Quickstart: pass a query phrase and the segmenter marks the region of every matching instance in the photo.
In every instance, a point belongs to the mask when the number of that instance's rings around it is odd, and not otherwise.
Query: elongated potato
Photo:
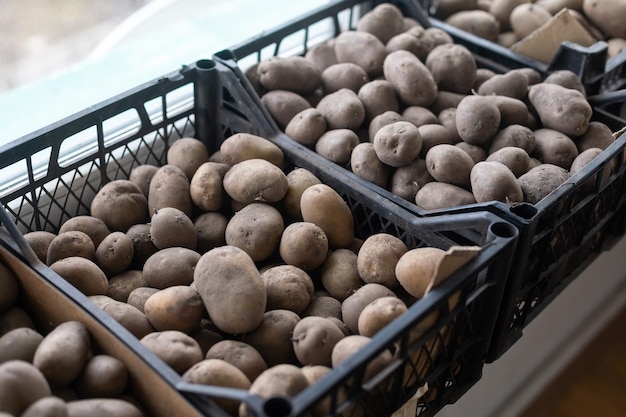
[[[154,175],[150,183],[148,202],[148,209],[150,217],[161,208],[171,207],[179,209],[188,216],[191,216],[193,206],[190,193],[190,180],[181,169],[173,165],[163,165]],[[133,224],[141,223],[143,221],[135,221]]]
[[[308,188],[302,193],[301,200],[301,204],[302,216],[304,221],[314,223],[322,229],[328,238],[328,244],[330,248],[338,248],[350,246],[354,237],[354,219],[351,211],[347,204],[339,194],[333,189],[327,185],[323,184],[316,184]]]
[[[84,294],[88,296],[93,295],[101,295],[106,294],[109,288],[109,282],[105,273],[94,262],[82,257],[71,256],[59,260],[50,265],[51,269]]]
[[[10,416],[18,416],[32,404],[40,399],[45,398],[51,395],[51,389],[43,373],[35,366],[28,362],[20,360],[11,360],[0,365],[0,412],[6,413]]]
[[[257,67],[258,80],[263,87],[268,90],[285,90],[292,91],[299,94],[308,94],[313,92],[320,86],[321,80],[321,74],[311,61],[299,56],[291,56],[287,57],[273,57],[269,59],[261,61]]]
[[[90,208],[91,215],[102,220],[111,231],[125,231],[134,224],[145,222],[148,217],[148,201],[139,187],[134,183],[128,180],[114,180],[104,185],[97,193],[91,203]]]
[[[506,166],[500,162],[496,161],[484,161],[476,164],[472,169],[470,176],[472,192],[477,202],[498,201],[511,204],[523,201],[523,195],[522,190],[513,172]]]
[[[285,195],[288,188],[288,184],[286,174],[279,168],[275,165],[263,159],[254,158],[240,162],[231,167],[225,174],[223,182],[224,188],[230,197],[239,202],[247,204],[255,202],[279,202]]]
[[[435,101],[438,90],[437,84],[428,68],[414,55],[410,52],[401,50],[390,53],[385,57],[383,67],[385,79],[393,84],[401,102],[406,105],[412,105],[428,107]]]

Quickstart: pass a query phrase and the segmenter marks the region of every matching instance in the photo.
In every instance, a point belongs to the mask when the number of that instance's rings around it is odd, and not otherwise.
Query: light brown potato
[[[290,171],[287,175],[288,188],[284,197],[281,201],[282,206],[290,218],[295,221],[302,220],[302,217],[300,204],[301,196],[305,189],[312,185],[322,183],[312,172],[303,168],[296,167]]]
[[[323,184],[317,184],[309,187],[302,193],[301,200],[301,209],[303,221],[313,223],[320,227],[327,236],[329,248],[334,249],[349,246],[352,242],[354,235],[354,219],[350,208],[340,195],[333,189],[327,185]]]
[[[437,114],[438,123],[447,128],[451,135],[453,139],[453,143],[457,143],[462,141],[458,131],[456,119],[457,107],[440,110],[442,111]]]
[[[400,50],[405,50],[410,52],[419,58],[423,62],[432,49],[434,48],[435,44],[424,28],[419,25],[408,29],[404,32],[400,33],[389,40],[385,46],[388,54]]]
[[[148,203],[146,198],[139,187],[134,183],[128,180],[113,180],[102,187],[96,194],[90,205],[91,216],[101,219],[111,231],[125,231],[134,224],[138,223],[145,222],[148,217]]]
[[[326,122],[328,130],[337,129],[348,129],[355,130],[359,128],[365,119],[365,109],[362,102],[358,97],[356,92],[347,88],[343,88],[326,95],[317,104],[316,108],[323,116]]]
[[[441,90],[455,93],[468,94],[473,86],[475,81],[477,65],[473,56],[469,49],[465,46],[460,44],[452,44],[447,43],[437,46],[429,53],[426,59],[425,64],[430,71],[437,85],[439,90]],[[463,73],[463,77],[458,75]]]
[[[372,120],[377,116],[387,111],[399,112],[399,104],[394,87],[389,81],[382,79],[377,79],[368,82],[361,86],[357,93],[357,95],[364,107],[366,115],[366,120]]]
[[[313,281],[307,272],[302,269],[292,265],[278,265],[266,269],[261,274],[261,278],[265,286],[267,294],[267,310],[286,309],[294,312],[299,315],[306,309],[313,298],[314,292],[314,285]]]
[[[0,312],[2,312],[14,305],[17,300],[20,291],[17,278],[11,269],[10,269],[2,263],[0,263],[0,288],[2,288],[2,292],[0,294]]]
[[[97,409],[97,415],[101,417],[142,417],[143,414],[139,408],[129,401],[113,398],[96,398],[92,399],[82,399],[70,401],[66,403],[67,407],[67,417],[89,417]]]
[[[339,63],[349,62],[358,65],[363,68],[372,80],[382,73],[383,63],[386,55],[386,51],[384,43],[374,35],[370,33],[362,31],[349,30],[340,33],[334,40],[335,54]]]
[[[350,357],[355,354],[364,346],[372,340],[370,338],[365,336],[355,334],[353,335],[347,336],[337,342],[331,354],[333,367],[336,367]],[[366,382],[376,375],[391,363],[392,359],[391,351],[385,350],[378,356],[372,360],[367,364],[365,372],[363,376],[363,381]]]
[[[138,287],[131,291],[127,298],[126,302],[140,311],[145,314],[144,309],[145,303],[149,297],[160,290],[156,288],[146,287]]]
[[[196,290],[188,286],[181,285],[179,286],[173,286],[160,290],[152,295],[145,301],[144,308],[144,313],[146,317],[157,331],[172,330],[177,330],[189,334],[198,328],[205,309],[202,300]]]
[[[0,364],[0,412],[4,412],[14,416],[18,416],[32,404],[40,399],[51,396],[51,389],[45,377],[37,367],[30,363],[20,360],[13,360]]]
[[[46,259],[46,264],[49,266],[59,260],[72,256],[85,258],[91,261],[95,261],[95,248],[93,242],[86,233],[79,231],[68,231],[57,234],[48,246],[48,251]]]
[[[261,96],[261,101],[280,129],[284,129],[297,114],[308,108],[313,107],[303,96],[294,92],[285,90],[271,90]]]
[[[445,251],[435,247],[420,247],[408,251],[401,257],[396,266],[396,276],[403,288],[410,294],[418,299],[423,297],[438,264],[445,255]]]
[[[341,306],[342,318],[343,322],[347,325],[352,334],[358,334],[358,318],[364,307],[374,300],[378,298],[389,296],[395,296],[393,291],[381,284],[373,283],[369,283],[364,285],[343,301]]]
[[[510,15],[513,9],[517,6],[521,4],[530,2],[530,0],[494,0],[490,2],[490,3],[487,11],[493,15],[497,19],[499,23],[500,31],[507,31],[511,30],[510,19]]]
[[[291,339],[294,351],[298,361],[302,365],[308,366],[315,365],[322,365],[330,367],[332,364],[331,357],[332,351],[336,343],[344,337],[343,333],[336,324],[327,318],[316,316],[310,316],[302,319],[297,323],[293,330],[293,335]]]
[[[173,247],[181,247],[195,250],[197,243],[197,235],[195,226],[192,220],[186,213],[179,209],[174,207],[164,207],[155,211],[151,218],[150,225],[150,235],[155,246],[159,249],[163,249]]]
[[[526,97],[527,91],[529,85],[528,78],[525,74],[518,71],[508,71],[501,74],[495,74],[487,80],[482,83],[476,92],[481,95],[488,96],[495,95],[508,97],[522,100]]]
[[[50,242],[57,236],[54,233],[46,231],[31,231],[33,232],[28,232],[23,235],[24,240],[25,240],[34,252],[38,259],[45,264],[47,256],[48,249]],[[0,301],[0,312],[2,309],[2,304]]]
[[[588,127],[592,113],[592,108],[585,98],[579,91],[563,87],[557,84],[543,83],[533,85],[529,88],[528,99],[538,114],[543,127],[546,128],[557,130],[571,137],[575,137],[583,135]]]
[[[284,262],[302,269],[305,271],[312,271],[321,265],[326,258],[329,248],[329,239],[322,227],[310,221],[293,222],[285,228],[280,239],[279,247],[279,253]]]
[[[220,146],[220,152],[225,161],[229,165],[233,165],[244,160],[251,159],[264,159],[272,163],[282,169],[284,162],[284,156],[282,150],[274,143],[263,137],[244,132],[240,132],[232,135],[225,139]]]
[[[590,148],[580,153],[572,163],[569,171],[572,176],[582,169],[588,164],[590,163],[604,151],[599,148]],[[581,186],[581,191],[584,193],[589,193],[593,188],[597,174],[595,174]],[[609,167],[602,172],[602,176],[601,183],[603,184],[607,181],[613,170],[613,164],[608,164]]]
[[[534,127],[535,123],[535,118],[530,112],[525,102],[519,99],[514,98],[501,95],[495,95],[490,97],[500,112],[501,116],[500,127],[505,127],[511,125],[517,124],[529,127]]]
[[[547,10],[537,4],[529,3],[524,3],[515,7],[511,12],[509,18],[511,27],[519,39],[523,39],[527,36],[550,20],[552,16]]]
[[[59,260],[50,265],[50,269],[56,273],[85,295],[102,295],[107,293],[109,288],[109,283],[106,275],[94,262],[82,257],[75,256],[71,256]]]
[[[262,316],[262,320],[259,326],[245,335],[243,341],[249,344],[259,352],[268,366],[271,367],[282,363],[297,364],[297,360],[291,340],[295,326],[300,321],[300,317],[293,311],[282,309],[266,311]]]
[[[87,234],[91,239],[93,241],[94,247],[97,247],[106,236],[111,233],[111,231],[102,219],[88,215],[82,215],[73,217],[64,222],[59,229],[58,233],[62,233],[68,231],[80,231]]]
[[[357,23],[356,30],[370,33],[376,36],[384,45],[394,36],[400,33],[404,30],[404,17],[401,10],[396,6],[390,3],[382,3],[372,9],[363,15]]]
[[[572,162],[578,155],[578,150],[573,140],[565,134],[556,130],[547,128],[543,128],[534,131],[535,143],[536,144],[532,155],[536,157],[544,163],[556,165],[569,170]]]
[[[160,250],[147,259],[142,270],[147,286],[159,289],[163,289],[171,286],[180,285],[190,285],[193,281],[194,268],[202,255],[188,248],[173,247]]]
[[[137,185],[140,189],[146,198],[148,198],[149,190],[150,183],[154,175],[159,168],[158,166],[146,164],[142,164],[134,167],[131,171],[129,175],[129,180]]]
[[[469,185],[469,173],[474,165],[472,158],[466,152],[459,148],[448,144],[443,144],[432,147],[425,156],[426,165],[429,173],[435,180],[467,188]]]
[[[168,331],[153,332],[146,335],[140,339],[140,343],[162,360],[175,371],[182,375],[195,364],[201,361],[203,357],[201,349],[198,343],[190,336],[182,332],[175,330],[166,330]]]
[[[331,367],[320,365],[313,365],[311,366],[304,366],[300,368],[311,386],[332,371]],[[330,412],[332,399],[329,396],[316,403],[311,411],[312,417],[322,417],[328,415]],[[339,397],[338,402],[342,401],[341,397]]]
[[[223,182],[224,188],[229,196],[238,202],[247,204],[255,202],[263,202],[270,203],[280,201],[285,195],[288,188],[288,184],[286,175],[282,170],[271,163],[263,159],[250,159],[238,163],[233,166],[226,172]]]
[[[382,127],[376,132],[373,142],[376,154],[379,160],[385,164],[394,167],[400,167],[408,164],[419,156],[422,145],[422,140],[419,129],[410,122],[400,121]]]
[[[128,297],[133,290],[139,287],[143,287],[147,285],[145,278],[141,270],[127,270],[109,278],[109,288],[106,295],[118,301],[127,302]]]
[[[414,55],[411,52],[400,50],[388,54],[384,60],[384,77],[393,84],[395,88],[401,103],[408,106],[413,105],[427,107],[435,101],[438,89],[437,84],[428,68]]]
[[[225,174],[229,166],[225,164],[213,162],[206,162],[197,168],[194,174],[191,178],[189,188],[189,192],[194,205],[203,211],[216,211],[221,208],[225,200],[222,182]]]
[[[390,189],[393,194],[403,198],[408,201],[414,202],[417,191],[425,184],[434,180],[428,171],[425,160],[418,158],[411,163],[402,167],[395,169],[390,180]]]
[[[522,175],[528,171],[530,162],[530,157],[526,151],[517,147],[505,147],[489,155],[486,159],[487,162],[497,161],[505,165],[513,173],[516,178]]]
[[[133,259],[134,253],[134,245],[130,238],[123,232],[118,231],[110,234],[98,245],[95,251],[95,261],[105,274],[110,277],[118,274],[128,269]]]
[[[586,92],[585,87],[579,76],[571,70],[555,70],[546,76],[543,82],[546,83],[551,83],[560,85],[566,88],[574,89],[580,92],[584,96],[586,96]]]
[[[213,249],[202,255],[194,270],[194,284],[203,301],[211,320],[219,330],[232,334],[242,334],[252,331],[261,323],[267,300],[267,294],[259,272],[254,262],[247,253],[240,249],[232,246],[224,246]]]
[[[284,131],[286,135],[298,142],[308,147],[314,147],[317,142],[327,129],[327,124],[323,114],[318,109],[311,107],[303,110],[293,116],[286,126]]]
[[[471,192],[463,188],[451,184],[436,181],[425,184],[416,194],[415,200],[416,205],[426,210],[435,210],[445,208],[455,207],[465,205],[476,203],[474,196]]]
[[[321,280],[324,288],[331,296],[340,301],[342,301],[363,285],[364,283],[359,274],[357,266],[357,255],[349,249],[338,249],[330,252],[323,264],[321,270]]]
[[[454,13],[445,19],[446,23],[453,26],[482,38],[495,42],[500,31],[499,23],[495,16],[488,12],[483,10],[468,10],[467,9]]]
[[[334,318],[341,320],[342,315],[341,312],[341,301],[328,295],[316,295],[310,303],[306,310],[302,313],[302,317],[315,316]]]
[[[615,140],[615,138],[610,128],[604,123],[596,121],[591,121],[586,131],[582,136],[575,138],[575,142],[578,150],[581,153],[590,148],[599,148],[603,150],[610,146]]]
[[[144,313],[131,305],[126,303],[115,300],[107,296],[98,295],[88,297],[92,302],[118,322],[132,334],[139,339],[154,331],[153,327],[146,317]]]
[[[121,396],[126,389],[129,377],[129,373],[125,364],[118,359],[112,356],[104,354],[100,354],[92,357],[86,362],[83,370],[77,380],[75,385],[78,392],[82,398],[96,398],[100,397],[113,398]]]
[[[353,130],[347,129],[333,129],[323,133],[315,145],[316,152],[333,162],[343,165],[350,161],[352,151],[360,142],[359,138]]]
[[[330,66],[323,71],[321,75],[321,88],[326,95],[337,91],[343,88],[346,88],[357,93],[363,85],[370,81],[369,76],[363,68],[356,64],[348,62],[338,63]]]
[[[458,142],[454,146],[459,148],[466,152],[471,157],[475,164],[479,162],[483,161],[487,158],[487,154],[484,148],[480,146],[470,144],[466,142]]]
[[[146,259],[156,252],[158,250],[152,241],[150,233],[150,226],[148,222],[131,226],[126,233],[133,243],[134,250],[133,251],[133,260],[131,264],[131,268],[138,269],[142,269]]]
[[[267,365],[259,352],[249,344],[241,341],[231,340],[223,340],[213,345],[206,353],[206,359],[218,359],[226,361],[239,369],[245,374],[250,381],[254,381],[261,373],[267,369]]]
[[[324,43],[318,44],[308,49],[305,54],[305,58],[309,59],[317,69],[321,72],[326,68],[338,62],[335,54],[334,47],[331,42],[326,42]]]
[[[196,251],[201,254],[215,247],[225,245],[225,232],[228,221],[225,215],[219,212],[207,212],[199,215],[194,219],[194,225],[196,229],[197,239]]]
[[[615,37],[616,38],[626,38],[626,31],[623,26],[623,22],[621,18],[624,14],[626,10],[626,5],[620,1],[611,1],[583,0],[583,10],[586,17],[604,33],[607,38]]]
[[[522,149],[530,155],[534,151],[535,145],[535,140],[533,131],[528,127],[517,124],[513,124],[504,128],[498,132],[490,143],[488,153],[490,154],[494,153],[503,148],[508,147],[517,147]]]
[[[191,199],[190,190],[190,180],[181,169],[173,165],[166,164],[160,168],[154,175],[151,180],[148,198],[148,207],[149,215],[153,216],[155,212],[163,208],[175,208],[180,210],[188,216],[191,215],[193,203]],[[131,224],[141,223],[143,221],[135,221]]]
[[[76,380],[80,374],[91,352],[91,344],[89,331],[83,324],[77,321],[67,321],[58,325],[49,333],[42,340],[36,350],[33,359],[33,363],[42,373],[52,388],[63,387],[67,386]]]
[[[382,329],[398,317],[407,311],[407,306],[403,301],[396,297],[382,297],[373,301],[364,308],[358,318],[358,333],[363,336],[372,337]]]
[[[184,137],[174,141],[168,150],[166,156],[166,163],[176,166],[182,170],[190,181],[198,167],[209,160],[209,155],[205,144],[198,139],[189,137]]]
[[[468,95],[462,99],[457,108],[455,117],[458,133],[462,140],[469,143],[481,146],[485,144],[496,134],[499,129],[501,120],[501,115],[500,111],[492,99],[486,96],[474,95]]]
[[[35,351],[43,339],[43,336],[36,330],[26,327],[22,327],[11,330],[0,337],[0,364],[12,360],[21,360],[29,362],[32,362]]]
[[[276,56],[259,62],[257,69],[257,73],[260,85],[267,90],[285,90],[292,91],[299,94],[308,94],[313,92],[320,86],[321,80],[321,73],[313,64],[310,60],[300,56],[296,56],[280,57]]]
[[[570,175],[566,169],[556,165],[543,163],[531,169],[525,174],[517,179],[522,189],[524,196],[524,201],[535,204],[544,198],[553,191],[557,189],[562,183],[569,179]]]
[[[225,232],[225,240],[227,245],[235,246],[245,251],[255,262],[264,260],[270,257],[278,247],[285,227],[283,218],[280,212],[271,205],[263,203],[252,203],[247,205],[232,216],[227,225]]]
[[[408,249],[405,243],[397,237],[387,233],[378,233],[369,236],[364,241],[358,254],[357,261],[357,269],[360,277],[366,283],[375,283],[383,285],[393,290],[400,285],[395,276],[395,267],[398,260]]]
[[[30,404],[30,405],[19,417],[67,417],[68,413],[66,401],[56,396],[47,396],[49,397],[44,397]],[[0,413],[1,416],[4,413]]]
[[[500,201],[509,204],[517,203],[523,201],[523,193],[514,173],[507,166],[500,162],[495,161],[486,161],[477,163],[472,169],[470,176],[472,192],[477,202]]]

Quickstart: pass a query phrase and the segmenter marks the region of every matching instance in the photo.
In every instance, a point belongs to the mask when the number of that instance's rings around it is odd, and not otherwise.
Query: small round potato
[[[196,251],[201,254],[206,252],[211,249],[225,244],[225,233],[228,222],[228,220],[225,215],[219,212],[208,212],[198,215],[194,220],[194,225],[196,228],[198,239],[196,247]]]
[[[150,183],[154,174],[158,171],[159,167],[154,165],[143,164],[137,166],[132,169],[129,175],[129,180],[137,185],[145,196],[147,198],[148,198]]]
[[[495,103],[490,97],[477,95],[468,95],[463,98],[457,107],[456,114],[456,124],[458,132],[463,141],[477,145],[484,145],[496,134],[499,129],[501,120],[501,113]]]
[[[375,299],[388,296],[395,296],[394,292],[388,288],[380,284],[374,283],[369,283],[364,285],[343,301],[341,306],[342,318],[344,322],[350,330],[352,334],[358,334],[358,318],[363,309],[367,305]]]
[[[349,129],[334,129],[323,133],[317,142],[316,141],[315,148],[316,152],[333,162],[343,165],[350,161],[352,152],[353,150],[360,142],[359,138],[355,132]]]
[[[174,247],[159,250],[147,259],[143,268],[143,275],[148,287],[162,289],[176,285],[189,285],[193,282],[194,268],[202,255],[188,248]]]
[[[314,283],[310,276],[302,269],[292,265],[278,265],[265,269],[261,274],[261,278],[266,288],[267,294],[267,310],[286,309],[294,312],[299,315],[305,310],[313,298],[314,292]]]
[[[264,159],[272,163],[282,169],[284,162],[284,156],[282,150],[274,143],[263,137],[248,133],[240,132],[232,135],[225,139],[220,146],[220,151],[226,163],[231,166],[244,160],[251,159]]]
[[[285,134],[296,141],[308,147],[314,147],[317,142],[327,129],[327,124],[322,113],[317,108],[307,108],[293,116],[293,117],[288,123],[285,128]]]
[[[48,251],[46,260],[46,264],[49,266],[57,261],[71,256],[82,257],[91,261],[95,261],[95,252],[96,250],[92,240],[86,233],[79,231],[68,231],[57,234],[55,237],[50,243],[48,247]]]
[[[198,139],[189,137],[184,137],[174,141],[171,145],[167,152],[166,159],[166,163],[179,167],[184,172],[188,179],[192,178],[198,167],[209,160],[209,155],[205,144]]]
[[[235,213],[228,223],[225,230],[225,241],[227,245],[236,246],[243,250],[256,262],[264,260],[270,257],[278,247],[285,227],[283,218],[279,211],[271,205],[263,203],[252,203],[247,205],[239,211]]]
[[[31,231],[33,232],[28,232],[23,235],[24,240],[27,242],[32,249],[39,260],[45,264],[50,243],[56,236],[54,233],[46,231]],[[0,311],[2,304],[0,301]]]
[[[300,367],[290,364],[280,364],[268,368],[253,381],[249,391],[250,394],[258,396],[262,398],[268,398],[284,396],[292,398],[309,386],[308,380],[304,375]],[[239,417],[248,417],[249,415],[246,404],[242,404],[239,410]]]
[[[437,266],[445,256],[445,252],[441,249],[433,247],[420,247],[408,251],[401,257],[396,266],[396,276],[403,288],[410,294],[418,299],[423,297],[434,274]]]
[[[329,186],[324,184],[317,184],[309,187],[302,193],[301,200],[301,209],[303,221],[313,223],[320,227],[324,232],[328,239],[328,246],[333,249],[349,246],[352,242],[354,235],[354,220],[353,215],[349,207],[338,192]]]
[[[32,362],[35,351],[43,339],[43,336],[35,330],[27,327],[20,327],[10,331],[0,337],[0,364],[12,360],[21,360],[29,362]]]
[[[403,198],[407,201],[414,202],[416,194],[423,185],[434,180],[428,171],[425,160],[418,158],[411,163],[405,166],[395,169],[391,178],[390,185],[392,193]]]
[[[95,263],[110,277],[118,274],[129,268],[134,256],[134,245],[130,238],[123,232],[113,232],[106,237],[95,250]]]
[[[505,147],[489,155],[486,159],[487,162],[497,161],[503,164],[510,169],[516,178],[527,172],[529,168],[530,158],[526,151],[517,147]]]
[[[155,246],[159,249],[163,249],[171,247],[181,247],[195,250],[197,243],[197,236],[196,229],[190,217],[181,210],[174,207],[164,207],[159,209],[152,215],[150,225],[150,234]]]
[[[127,386],[129,374],[128,370],[122,361],[116,358],[105,354],[100,354],[92,357],[87,361],[82,372],[77,380],[75,385],[78,392],[82,398],[92,398],[103,397],[112,398],[120,396],[125,390]]]
[[[314,223],[303,221],[301,222],[295,222],[286,227],[280,239],[279,249],[279,253],[281,257],[287,264],[295,266],[306,271],[310,271],[315,269],[321,265],[327,257],[329,246],[329,240],[326,234],[322,228]]]
[[[414,160],[419,156],[422,145],[422,140],[420,132],[416,126],[409,122],[403,121],[399,121],[382,127],[376,132],[373,142],[375,151],[378,159],[387,165],[394,167],[400,167],[408,164]]]
[[[106,295],[118,301],[127,302],[128,297],[133,290],[139,287],[143,287],[147,285],[143,272],[140,270],[127,270],[109,278],[109,288]]]
[[[299,362],[303,365],[319,365],[332,366],[331,356],[333,348],[338,341],[344,338],[343,332],[330,319],[317,316],[310,316],[301,319],[296,325],[293,330],[293,335],[291,339],[294,351]]]
[[[321,183],[320,179],[315,176],[312,172],[303,168],[294,168],[287,174],[288,188],[286,193],[281,203],[285,211],[291,219],[297,221],[302,220],[301,208],[300,203],[302,193],[310,186]]]
[[[570,177],[568,170],[556,165],[543,163],[531,169],[525,174],[519,177],[518,180],[524,195],[524,201],[534,204],[540,201],[557,188]]]
[[[357,254],[348,249],[338,249],[330,252],[322,266],[321,273],[321,280],[324,288],[331,296],[340,301],[342,301],[361,287],[364,283],[359,274],[357,266]]]
[[[140,311],[145,314],[144,309],[145,303],[149,297],[160,290],[156,288],[148,287],[138,287],[131,291],[126,302]]]
[[[224,192],[222,183],[225,173],[229,166],[225,164],[214,162],[206,162],[197,168],[190,180],[190,195],[195,206],[204,211],[217,211],[222,207],[224,200]]]
[[[477,202],[500,201],[509,204],[517,203],[523,201],[523,193],[514,173],[503,163],[495,161],[485,161],[477,163],[472,169],[470,176],[472,191]]]
[[[336,367],[350,357],[355,354],[364,346],[371,341],[370,337],[354,334],[345,337],[338,341],[335,345],[331,355],[332,362],[332,366]],[[380,355],[373,359],[368,363],[363,377],[363,381],[366,382],[376,375],[392,362],[392,355],[389,350],[385,350]]]
[[[247,376],[250,381],[254,381],[263,371],[267,369],[267,365],[259,352],[249,344],[241,341],[231,340],[223,340],[213,345],[206,353],[206,359],[221,359],[231,364],[239,369]]]
[[[477,66],[474,57],[467,47],[460,44],[446,43],[437,46],[431,50],[426,59],[425,64],[432,74],[439,90],[441,90],[455,93],[468,94],[474,84]]]
[[[92,302],[118,322],[132,334],[139,339],[154,331],[153,327],[142,311],[127,303],[115,300],[107,296],[98,295],[88,297]]]
[[[465,188],[469,187],[469,174],[475,163],[468,153],[453,145],[447,144],[441,144],[433,147],[429,150],[425,157],[426,165],[429,173],[435,180]]]
[[[534,131],[535,143],[536,145],[532,155],[536,157],[542,162],[548,164],[556,165],[568,170],[574,160],[578,155],[578,148],[572,139],[565,134],[553,129],[546,128],[542,128]]]
[[[192,211],[193,205],[190,192],[190,179],[178,166],[167,164],[160,167],[153,176],[150,185],[148,197],[148,213],[149,217],[153,216],[157,211],[163,208],[175,208],[190,216]],[[134,221],[132,224],[141,223],[145,221]]]
[[[59,260],[50,265],[50,269],[59,275],[84,294],[88,296],[95,295],[102,295],[107,293],[110,285],[106,275],[94,262],[82,257],[76,256],[71,256]]]
[[[196,290],[188,286],[182,285],[177,286],[173,286],[160,290],[149,297],[144,304],[144,313],[152,325],[157,331],[172,330],[177,330],[189,334],[199,327],[205,309],[202,300]]]
[[[297,360],[291,340],[295,326],[300,321],[300,317],[293,311],[282,309],[266,311],[263,315],[261,323],[257,328],[245,335],[243,341],[249,344],[259,352],[269,367],[282,363],[296,364]]]
[[[86,233],[92,240],[96,248],[100,243],[111,231],[105,223],[99,218],[87,215],[82,215],[73,217],[64,222],[59,229],[58,233],[62,233],[68,231],[80,231]]]
[[[355,175],[380,187],[386,188],[388,180],[391,174],[391,168],[383,163],[377,156],[373,143],[367,142],[362,142],[353,149],[350,162],[350,169]]]
[[[403,301],[396,297],[382,297],[373,301],[364,308],[358,318],[358,333],[363,336],[372,337],[379,331],[401,315],[407,311],[407,306]]]
[[[358,254],[357,261],[357,266],[358,272],[363,281],[367,283],[376,283],[381,284],[391,289],[397,288],[399,283],[395,275],[395,268],[397,263],[400,258],[408,249],[405,243],[397,237],[387,233],[378,233],[370,236],[364,241]]]
[[[104,185],[97,193],[92,200],[90,207],[91,216],[101,219],[111,231],[127,231],[129,227],[135,224],[145,222],[149,216],[148,213],[148,201],[139,187],[134,183],[128,180],[114,180]]]
[[[30,405],[39,400],[51,396],[51,390],[44,374],[35,366],[28,362],[20,360],[13,360],[0,364],[0,411],[13,416],[20,416]]]
[[[194,365],[203,359],[202,351],[198,343],[190,336],[182,332],[175,330],[166,330],[168,331],[154,332],[150,333],[141,338],[140,341],[144,346],[167,364],[175,371],[182,375],[186,371]]]
[[[263,159],[250,159],[238,163],[232,166],[225,174],[223,184],[228,195],[236,201],[247,204],[255,202],[266,202],[270,203],[280,201],[286,194],[288,187],[286,175],[282,170],[270,162]]]
[[[339,129],[348,129],[355,130],[359,128],[365,119],[365,109],[362,102],[358,97],[356,92],[347,88],[343,88],[332,93],[325,95],[315,107],[324,117],[326,121],[328,130]]]

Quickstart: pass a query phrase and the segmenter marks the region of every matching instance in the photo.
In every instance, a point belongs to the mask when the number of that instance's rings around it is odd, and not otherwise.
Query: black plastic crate
[[[518,234],[516,227],[487,212],[447,216],[443,218],[418,218],[322,161],[318,164],[284,137],[264,134],[265,116],[253,102],[232,71],[217,61],[203,60],[105,101],[0,148],[0,171],[7,180],[0,195],[10,222],[15,222],[15,240],[20,241],[20,233],[36,230],[56,231],[69,218],[88,213],[91,200],[100,187],[111,180],[127,178],[133,167],[142,164],[163,165],[170,145],[181,137],[196,137],[204,141],[210,151],[216,151],[224,139],[237,132],[247,132],[267,137],[282,148],[288,165],[307,168],[344,197],[355,218],[355,234],[363,238],[380,231],[400,237],[409,247],[432,246],[446,249],[458,245],[480,246],[480,253],[424,298],[413,304],[408,313],[377,335],[369,345],[326,378],[294,398],[259,399],[245,391],[185,383],[166,366],[166,375],[190,401],[212,417],[225,414],[209,398],[213,396],[239,399],[247,403],[256,416],[299,416],[309,412],[321,397],[332,396],[332,412],[352,406],[365,415],[387,416],[414,396],[418,389],[428,386],[426,394],[408,407],[415,407],[415,415],[429,416],[458,398],[480,379],[495,323],[496,315]],[[363,372],[372,357],[385,348],[393,348],[397,358],[375,379],[363,384]],[[439,317],[421,338],[409,338],[412,329],[436,311]],[[46,266],[37,266],[46,272],[43,276],[55,275]],[[129,333],[120,332],[119,338],[130,339]],[[460,294],[459,303],[449,303]],[[86,309],[93,312],[93,306],[87,302]],[[348,397],[337,397],[344,389]]]
[[[340,166],[335,167],[373,191],[420,217],[446,216],[453,213],[491,212],[516,225],[520,233],[511,275],[508,280],[488,362],[497,359],[522,335],[522,331],[550,302],[569,283],[614,240],[623,235],[626,209],[626,166],[624,162],[624,149],[626,145],[626,135],[621,134],[612,145],[590,164],[551,194],[535,205],[524,203],[512,206],[499,202],[489,202],[436,210],[424,210],[380,187],[359,178]],[[265,114],[267,124],[263,130],[268,135],[284,135],[261,103],[260,99],[241,69],[274,55],[284,56],[296,53],[302,54],[317,43],[327,40],[344,30],[353,29],[360,15],[380,3],[351,0],[334,3],[248,41],[216,54],[215,59],[231,68],[246,87],[253,100]],[[523,66],[524,60],[517,60],[515,65],[496,54],[480,55],[490,48],[473,50],[479,65],[501,71]],[[593,120],[604,122],[616,133],[626,126],[626,122],[612,113],[595,106]],[[423,19],[422,11],[413,1],[391,1],[402,9],[405,15]],[[612,163],[615,171],[605,183],[596,181],[592,190],[583,194],[582,187],[589,180],[598,179]],[[333,22],[332,30],[327,31],[324,39],[310,35],[321,22]],[[592,102],[606,104],[618,99],[615,92],[597,94]],[[323,164],[324,158],[309,150],[311,163]],[[305,153],[308,148],[295,143]]]

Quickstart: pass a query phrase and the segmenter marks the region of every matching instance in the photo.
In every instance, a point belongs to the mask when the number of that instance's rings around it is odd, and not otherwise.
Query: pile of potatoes
[[[286,135],[360,177],[428,210],[492,201],[514,204],[522,202],[537,203],[608,147],[616,138],[605,124],[591,120],[592,110],[581,82],[572,71],[554,71],[542,80],[540,72],[527,68],[498,73],[477,66],[474,56],[462,45],[454,44],[448,34],[436,28],[423,28],[414,20],[404,17],[395,5],[383,3],[361,17],[355,30],[343,32],[329,41],[312,47],[304,56],[272,57],[246,69],[246,76],[259,94],[262,102],[279,127]]]
[[[141,165],[134,168],[127,179],[113,180],[102,187],[94,197],[89,215],[78,216],[63,223],[57,233],[34,231],[23,235],[40,259],[136,336],[141,343],[189,382],[242,389],[264,397],[276,395],[293,396],[348,358],[440,281],[435,272],[444,270],[448,252],[436,247],[409,248],[400,238],[381,232],[359,238],[355,236],[355,220],[349,206],[338,193],[304,168],[288,169],[282,149],[260,136],[239,132],[225,139],[216,153],[209,155],[203,142],[187,136],[171,143],[164,166]],[[394,352],[387,350],[368,366],[367,380],[392,360]],[[216,401],[232,415],[247,415],[246,405],[218,397]],[[415,332],[415,339],[436,322],[437,310]],[[437,356],[441,345],[431,342],[420,358]],[[432,362],[421,363],[420,378],[424,378]],[[406,381],[417,383],[415,372]],[[322,414],[330,404],[319,405]]]
[[[608,46],[608,58],[613,57],[626,47],[626,28],[623,23],[626,12],[626,4],[620,0],[437,0],[434,9],[434,15],[451,25],[506,47],[510,47],[544,25],[554,16],[562,10],[567,9],[597,41],[605,41]]]
[[[127,391],[129,377],[127,368],[119,359],[106,354],[98,353],[97,347],[93,345],[88,329],[78,321],[63,322],[46,333],[40,332],[26,309],[19,304],[19,287],[18,280],[10,269],[0,262],[0,350],[0,415],[4,417],[59,417],[98,416],[141,417],[145,415],[137,401]]]

